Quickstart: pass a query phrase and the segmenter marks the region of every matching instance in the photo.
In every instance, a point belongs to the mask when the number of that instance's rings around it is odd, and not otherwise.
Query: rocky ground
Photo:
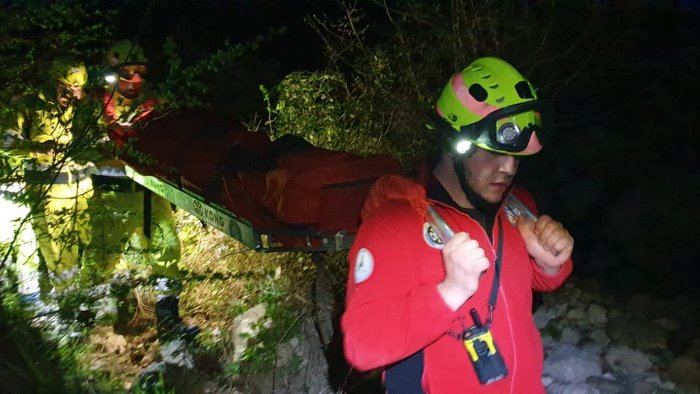
[[[593,282],[579,283],[572,281],[556,292],[546,296],[544,304],[535,313],[535,321],[543,336],[545,351],[545,363],[543,380],[549,394],[644,393],[700,393],[700,339],[698,321],[698,305],[682,295],[668,301],[639,294],[628,297],[614,297],[605,295]]]
[[[606,295],[592,282],[583,283],[572,280],[557,292],[545,295],[544,302],[534,314],[535,321],[543,336],[545,351],[544,383],[549,394],[700,393],[700,337],[697,324],[698,306],[681,296],[669,301],[638,294],[623,298]],[[327,362],[322,351],[323,344],[317,322],[310,315],[299,319],[300,330],[297,336],[281,340],[278,346],[274,372],[222,379],[221,367],[211,368],[196,391],[211,393],[310,393],[369,392],[366,384],[360,386],[342,385],[341,389],[331,389]],[[173,356],[173,350],[157,346],[157,342],[140,340],[131,344],[112,333],[97,331],[103,352],[119,355],[122,362],[129,364],[129,360],[139,360],[138,365],[145,371],[166,371],[166,379],[179,380],[205,376],[200,359]],[[234,344],[235,350],[228,361],[237,360],[248,342],[263,325],[255,324],[265,319],[265,309],[258,305],[237,318],[231,329],[240,340]]]

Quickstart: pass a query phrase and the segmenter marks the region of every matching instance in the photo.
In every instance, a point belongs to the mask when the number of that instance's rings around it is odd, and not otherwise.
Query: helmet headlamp
[[[454,148],[457,153],[461,155],[465,153],[471,148],[472,144],[471,142],[465,139],[460,139],[455,143]]]
[[[116,83],[118,79],[118,78],[117,74],[113,73],[107,73],[109,74],[105,75],[104,79],[108,84],[112,85]]]

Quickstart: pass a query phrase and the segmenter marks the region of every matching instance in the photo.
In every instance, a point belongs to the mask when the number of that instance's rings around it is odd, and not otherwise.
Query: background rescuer
[[[480,393],[545,393],[541,381],[543,354],[541,339],[531,316],[532,290],[547,291],[559,287],[572,270],[573,239],[563,226],[545,214],[528,220],[524,215],[508,217],[503,201],[508,194],[515,196],[531,210],[537,212],[530,193],[512,186],[521,156],[537,153],[542,148],[537,135],[542,132],[537,96],[531,84],[509,64],[497,58],[480,58],[449,80],[437,102],[432,126],[443,138],[430,155],[422,185],[397,176],[379,179],[363,207],[363,222],[349,256],[350,266],[346,300],[347,306],[342,322],[346,359],[360,371],[383,367],[385,385],[389,393]]]

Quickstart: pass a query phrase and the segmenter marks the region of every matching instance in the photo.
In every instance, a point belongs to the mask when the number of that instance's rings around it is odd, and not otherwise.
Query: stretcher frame
[[[170,181],[152,176],[139,174],[134,168],[126,165],[126,175],[139,184],[164,198],[176,206],[188,212],[201,220],[258,252],[288,252],[292,251],[307,252],[339,251],[349,249],[355,237],[344,230],[333,233],[326,233],[311,229],[271,229],[257,228],[248,220],[238,216],[226,208]],[[301,246],[284,246],[278,241],[279,237],[300,241]]]

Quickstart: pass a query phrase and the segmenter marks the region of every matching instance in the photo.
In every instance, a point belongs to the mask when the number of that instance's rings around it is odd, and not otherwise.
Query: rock
[[[550,320],[557,317],[556,312],[553,308],[549,308],[542,306],[537,310],[533,316],[533,319],[536,326],[540,330],[546,327]]]
[[[557,345],[557,342],[549,335],[542,335],[542,339],[543,347],[545,351],[545,353],[548,353],[555,349]]]
[[[629,378],[626,385],[629,391],[636,394],[675,394],[675,391],[667,390],[661,387],[661,382],[658,376],[654,374],[634,374],[627,377]]]
[[[602,371],[598,358],[594,355],[586,352],[574,346],[566,345],[561,345],[552,352],[544,361],[544,373],[555,379],[556,381],[569,383],[574,382],[583,382],[587,377],[591,376],[600,375]]]
[[[541,380],[543,385],[546,387],[547,387],[554,383],[555,381],[553,378],[547,375],[543,375],[542,380]]]
[[[578,331],[574,329],[569,327],[565,327],[561,334],[560,343],[570,345],[575,345],[581,340],[581,335]]]
[[[274,379],[268,374],[262,374],[258,376],[241,376],[239,383],[241,392],[262,393],[334,393],[329,384],[329,368],[323,351],[323,347],[318,332],[315,328],[313,317],[303,319],[300,323],[302,333],[299,338],[292,338],[278,347],[277,352],[277,358],[274,371]]]
[[[608,320],[605,309],[598,305],[594,304],[589,307],[588,312],[589,322],[594,325],[599,326],[605,325]]]
[[[569,310],[570,311],[566,314],[567,319],[574,320],[584,320],[586,316],[586,313],[583,308],[581,308],[577,307],[577,308]]]
[[[240,361],[249,339],[256,336],[260,328],[259,322],[265,316],[266,310],[265,306],[262,304],[258,304],[235,318],[232,324],[232,336],[234,343],[234,353],[231,361],[236,362]]]
[[[163,362],[187,369],[194,369],[194,359],[191,353],[187,347],[187,342],[183,339],[178,339],[169,342],[162,346],[161,345],[160,354]]]
[[[556,382],[547,387],[547,394],[599,394],[601,393],[598,389],[583,382],[567,383]]]
[[[646,372],[651,369],[652,365],[647,356],[636,350],[631,349],[626,346],[621,346],[610,349],[605,357],[608,364],[613,370],[626,373],[641,373]]]
[[[98,326],[93,331],[90,338],[90,342],[95,345],[100,346],[105,352],[112,353],[119,355],[126,353],[128,349],[128,344],[124,336],[114,333],[111,327],[105,326]]]
[[[626,390],[626,386],[625,384],[614,379],[602,376],[591,376],[586,379],[586,383],[591,386],[596,388],[602,393],[624,393]]]
[[[581,349],[584,351],[595,356],[595,357],[600,358],[603,351],[603,347],[599,344],[595,343],[587,343],[583,345],[582,344]]]
[[[591,340],[592,340],[597,344],[601,346],[606,346],[610,343],[610,339],[606,334],[605,330],[601,328],[597,329],[595,329],[591,332],[589,336]]]

